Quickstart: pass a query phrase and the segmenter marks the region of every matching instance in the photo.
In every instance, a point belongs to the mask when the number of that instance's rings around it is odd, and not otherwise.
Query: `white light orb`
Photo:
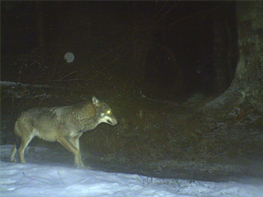
[[[67,63],[72,63],[74,60],[74,54],[70,52],[68,52],[64,55],[64,59],[65,59]]]

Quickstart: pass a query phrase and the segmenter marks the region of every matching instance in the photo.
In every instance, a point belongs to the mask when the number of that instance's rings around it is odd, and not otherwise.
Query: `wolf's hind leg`
[[[17,151],[16,144],[14,144],[11,154],[10,158],[10,162],[17,162],[16,155]]]
[[[21,144],[18,150],[18,152],[21,164],[22,163],[26,163],[24,156],[24,152],[26,148],[33,138],[35,136],[31,135],[29,136],[22,136],[21,139]]]

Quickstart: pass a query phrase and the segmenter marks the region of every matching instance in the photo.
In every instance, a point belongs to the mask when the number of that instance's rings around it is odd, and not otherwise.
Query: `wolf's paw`
[[[12,163],[17,163],[17,159],[15,158],[11,158],[10,161]]]
[[[92,168],[93,167],[82,165],[81,166],[77,166],[78,169],[84,169],[91,170]]]
[[[92,170],[92,167],[88,166],[85,166],[81,168],[84,168],[82,169]]]

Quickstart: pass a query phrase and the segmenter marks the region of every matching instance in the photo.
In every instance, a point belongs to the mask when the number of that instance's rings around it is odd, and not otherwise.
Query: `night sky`
[[[27,62],[30,54],[41,61],[53,64],[63,64],[63,54],[69,51],[74,53],[75,60],[70,69],[78,68],[88,63],[88,59],[91,51],[96,54],[106,54],[125,44],[122,50],[130,47],[128,37],[129,33],[136,30],[136,27],[141,28],[145,27],[147,32],[147,27],[153,27],[150,35],[139,34],[141,40],[147,40],[148,35],[152,38],[145,59],[145,65],[144,82],[155,84],[160,88],[164,87],[172,92],[178,80],[179,74],[182,80],[182,86],[186,94],[200,92],[206,94],[212,94],[213,90],[214,76],[213,59],[214,41],[214,13],[222,10],[228,14],[230,23],[236,28],[235,21],[235,3],[223,2],[161,2],[157,1],[145,2],[81,2],[7,2],[1,3],[2,38],[1,43],[1,81],[19,81],[19,71],[27,56]],[[124,64],[129,60],[123,55],[119,60],[118,65]],[[30,68],[27,75],[31,76],[35,70]],[[30,83],[30,77],[24,77],[24,82]],[[44,67],[39,66],[38,72],[44,72]],[[103,60],[105,64],[112,60],[108,59]],[[45,51],[38,50],[44,45]],[[135,37],[130,40],[135,40],[139,37]],[[116,66],[116,70],[122,70]]]

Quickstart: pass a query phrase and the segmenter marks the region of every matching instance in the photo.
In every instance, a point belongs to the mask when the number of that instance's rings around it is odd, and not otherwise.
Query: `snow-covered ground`
[[[243,197],[263,197],[263,180],[245,180],[239,183],[235,182],[212,182],[196,181],[153,178],[134,174],[110,173],[99,171],[72,168],[61,165],[54,166],[54,164],[50,165],[44,164],[39,161],[35,160],[34,164],[30,163],[25,164],[15,163],[10,163],[2,160],[0,163],[0,196],[10,197],[37,196],[35,197],[46,196],[50,197],[55,196],[71,197],[75,196],[82,197],[107,197],[111,196],[116,197],[133,196],[178,197],[217,197],[221,196],[228,197],[236,196]],[[11,145],[2,145],[0,149],[1,158],[5,158],[9,157],[12,147]],[[38,150],[38,154],[46,154],[46,150],[40,151]]]

